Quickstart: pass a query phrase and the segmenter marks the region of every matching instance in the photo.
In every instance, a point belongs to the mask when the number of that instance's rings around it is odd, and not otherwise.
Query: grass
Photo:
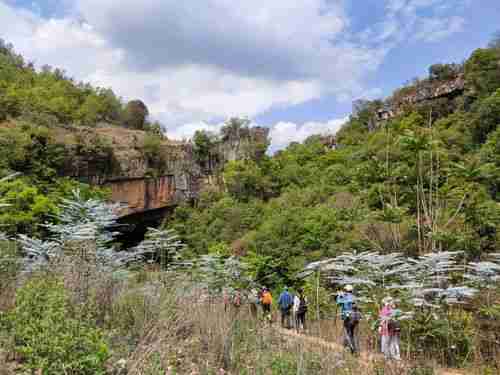
[[[138,279],[134,277],[118,281],[104,275],[99,276],[97,283],[92,284],[91,299],[86,306],[89,314],[104,331],[111,350],[112,357],[108,362],[109,373],[120,373],[120,368],[126,368],[129,375],[202,374],[260,374],[264,375],[293,374],[391,374],[404,375],[457,374],[442,372],[432,358],[410,356],[404,363],[388,363],[375,354],[376,344],[367,324],[363,322],[360,331],[362,349],[368,353],[356,358],[338,348],[342,333],[341,322],[333,320],[310,322],[306,338],[296,335],[284,334],[277,324],[270,325],[259,318],[255,320],[247,304],[239,308],[230,307],[226,312],[221,299],[208,297],[205,291],[194,284],[186,277],[178,274],[160,274],[151,272],[147,274],[141,273]],[[14,356],[7,345],[13,338],[4,331],[0,338],[0,360],[9,363],[0,370],[0,375],[14,374],[13,368],[20,363],[9,362]],[[493,374],[497,371],[480,364],[472,359],[471,364],[478,363],[467,372],[473,374]],[[12,306],[11,301],[0,301],[0,306]],[[67,283],[67,288],[72,289],[71,283]]]

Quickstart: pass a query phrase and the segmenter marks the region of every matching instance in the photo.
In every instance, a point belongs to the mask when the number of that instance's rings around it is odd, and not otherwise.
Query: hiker
[[[351,335],[354,331],[351,328],[351,324],[350,320],[353,309],[352,308],[355,301],[353,294],[353,287],[350,285],[346,285],[343,291],[340,291],[337,293],[336,302],[341,308],[341,318],[343,322],[344,330],[344,339],[343,343],[344,347],[351,349],[352,352],[355,348]]]
[[[264,318],[270,321],[271,321],[271,312],[272,300],[272,296],[268,288],[264,287],[262,292],[261,299],[260,299],[263,311]]]
[[[379,326],[379,332],[381,340],[381,351],[386,359],[391,359],[390,348],[389,321],[393,312],[393,301],[392,297],[388,296],[381,301],[383,306],[379,314],[380,323]]]
[[[305,319],[308,308],[308,304],[307,299],[304,293],[303,289],[299,289],[298,294],[294,298],[294,307],[295,323],[297,331],[306,329]]]
[[[401,314],[401,311],[397,309],[394,301],[391,307],[393,311],[390,318],[388,323],[389,343],[389,352],[390,358],[399,361],[401,360],[400,351],[400,338],[401,330],[400,323],[399,319]]]
[[[241,293],[239,290],[235,290],[232,300],[233,307],[238,308],[241,306],[242,302],[242,298]]]
[[[290,329],[291,327],[290,321],[291,311],[293,303],[293,299],[292,295],[288,292],[288,288],[286,287],[285,287],[279,298],[278,303],[280,309],[281,315],[281,324],[283,328],[287,328]]]
[[[300,306],[300,300],[299,295],[295,294],[293,298],[292,317],[294,324],[294,325],[298,332],[299,329],[298,316],[298,310]]]
[[[355,355],[359,354],[359,344],[357,336],[357,328],[362,317],[361,313],[358,306],[356,302],[353,302],[352,306],[352,310],[348,318],[349,319],[344,320],[344,324],[347,335],[346,335],[348,343],[350,349],[352,354]]]

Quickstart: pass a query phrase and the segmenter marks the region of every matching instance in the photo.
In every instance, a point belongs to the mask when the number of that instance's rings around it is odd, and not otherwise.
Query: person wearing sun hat
[[[389,328],[388,324],[393,312],[393,301],[392,297],[388,296],[381,301],[383,306],[379,314],[380,323],[379,326],[379,331],[381,342],[381,351],[386,358],[390,358],[390,339]]]
[[[352,352],[354,348],[352,333],[353,332],[350,328],[352,323],[350,322],[353,309],[353,304],[355,303],[355,299],[353,293],[353,285],[345,285],[342,291],[337,292],[336,302],[338,306],[339,305],[341,309],[341,319],[343,320],[344,330],[344,347],[349,348]]]
[[[401,310],[397,309],[394,301],[391,305],[392,311],[388,324],[389,342],[389,350],[390,358],[397,361],[401,361],[400,348],[400,341],[401,325],[400,327]]]

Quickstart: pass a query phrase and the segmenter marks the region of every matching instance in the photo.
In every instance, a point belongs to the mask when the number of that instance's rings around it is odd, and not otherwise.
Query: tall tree
[[[124,118],[124,122],[126,126],[135,129],[143,130],[145,126],[146,119],[149,113],[147,106],[140,100],[131,100],[127,105],[125,109]]]

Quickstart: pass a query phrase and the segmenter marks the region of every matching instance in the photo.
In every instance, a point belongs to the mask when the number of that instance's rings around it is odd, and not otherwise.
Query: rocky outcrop
[[[451,98],[462,94],[465,89],[465,82],[463,74],[459,74],[452,79],[444,81],[440,80],[424,80],[412,86],[406,87],[398,91],[390,98],[386,102],[383,106],[376,111],[376,118],[377,122],[388,120],[404,112],[408,106],[421,105],[442,98]]]
[[[424,81],[424,83],[415,85],[413,92],[407,94],[400,97],[394,97],[392,105],[397,110],[407,104],[415,104],[430,100],[434,100],[443,97],[447,97],[463,93],[465,86],[464,76],[461,74],[448,81]]]
[[[264,156],[268,146],[269,128],[259,127],[254,127],[252,128],[240,128],[234,129],[228,128],[223,135],[221,141],[218,145],[218,152],[222,157],[223,163],[241,159],[250,159],[257,160]],[[263,145],[260,148],[259,145]]]
[[[58,129],[56,136],[58,142],[64,144],[67,150],[66,166],[60,174],[73,177],[85,182],[110,188],[113,201],[124,203],[128,207],[119,213],[124,216],[176,205],[184,201],[196,199],[203,188],[218,181],[217,174],[226,162],[233,160],[262,157],[266,151],[268,143],[267,139],[269,130],[265,128],[249,128],[227,129],[215,147],[216,156],[207,168],[205,164],[201,166],[194,156],[193,145],[189,142],[179,142],[157,137],[142,131],[104,125],[97,128],[78,128]]]
[[[122,203],[124,206],[119,215],[124,216],[142,212],[166,207],[177,203],[175,176],[162,176],[157,178],[144,178],[128,179],[108,182],[108,185],[111,189],[113,201]]]

